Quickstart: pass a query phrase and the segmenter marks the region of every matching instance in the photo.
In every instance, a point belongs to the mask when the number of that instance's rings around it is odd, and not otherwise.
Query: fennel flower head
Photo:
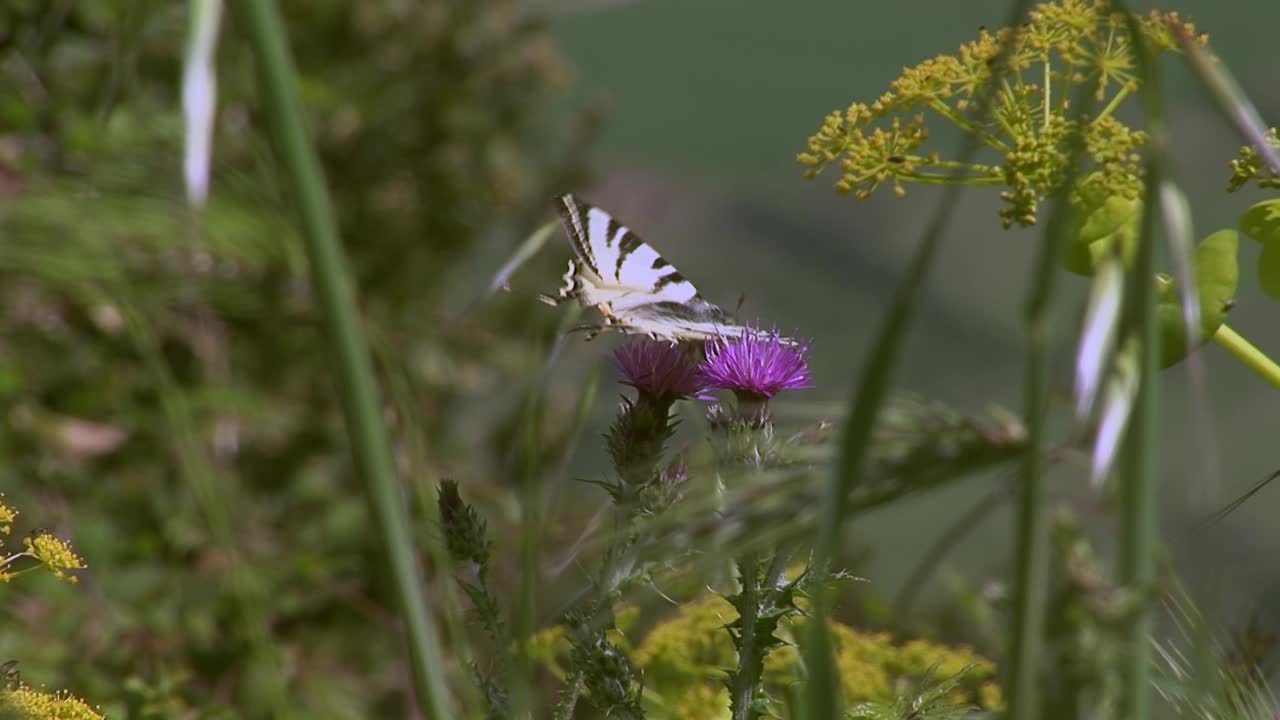
[[[808,343],[784,338],[775,330],[767,332],[749,332],[738,338],[717,338],[707,343],[705,350],[706,357],[700,369],[706,389],[730,390],[741,400],[763,402],[786,390],[812,388],[810,371],[805,356],[809,347]]]

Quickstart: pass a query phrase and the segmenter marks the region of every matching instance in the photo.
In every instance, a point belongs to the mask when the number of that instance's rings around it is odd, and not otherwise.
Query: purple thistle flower
[[[636,388],[642,393],[669,399],[700,396],[703,389],[703,381],[696,366],[691,360],[686,349],[674,344],[646,338],[631,341],[617,348],[613,354],[613,361],[623,376],[623,383]]]
[[[750,399],[758,402],[770,399],[783,390],[812,388],[810,373],[804,356],[808,349],[808,343],[798,343],[782,338],[776,331],[748,333],[737,339],[719,338],[706,343],[706,358],[700,369],[707,389],[723,389],[732,391],[741,399]]]

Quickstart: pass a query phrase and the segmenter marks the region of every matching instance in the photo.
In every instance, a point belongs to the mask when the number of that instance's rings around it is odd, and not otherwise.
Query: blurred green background
[[[92,568],[78,587],[39,582],[6,588],[0,658],[16,658],[29,682],[72,688],[118,717],[399,717],[407,677],[379,549],[348,454],[290,215],[263,135],[248,55],[233,17],[222,30],[213,199],[202,214],[183,204],[179,96],[186,6],[142,0],[15,0],[0,9],[0,410],[0,487],[30,527],[47,526],[73,540]],[[726,309],[744,295],[743,315],[811,339],[815,387],[779,408],[797,422],[840,415],[852,376],[939,193],[914,186],[904,200],[883,192],[865,203],[834,195],[827,180],[804,181],[794,157],[828,111],[877,96],[900,70],[1004,23],[1005,1],[866,3],[594,2],[293,2],[284,4],[313,128],[331,181],[424,543],[436,532],[426,520],[436,479],[450,475],[489,516],[501,562],[517,567],[510,443],[520,385],[548,348],[557,317],[534,294],[556,288],[568,250],[559,237],[512,279],[511,292],[484,299],[482,289],[524,235],[551,217],[550,197],[570,190],[618,215]],[[1280,538],[1266,493],[1211,528],[1201,523],[1213,510],[1280,465],[1274,444],[1276,392],[1211,345],[1202,352],[1199,392],[1186,364],[1164,374],[1163,523],[1171,560],[1230,625],[1274,604],[1280,578],[1268,551]],[[899,377],[901,386],[973,412],[994,401],[1018,410],[1022,367],[1020,314],[1038,231],[1002,231],[994,192],[971,191],[950,232]],[[1260,193],[1225,194],[1226,166],[1241,143],[1176,64],[1167,62],[1178,173],[1191,195],[1200,235],[1230,224]],[[979,479],[881,511],[854,529],[869,596],[892,597],[926,545],[989,480]],[[1196,21],[1268,119],[1280,114],[1269,52],[1280,5],[1165,3]],[[591,424],[559,479],[585,500],[557,506],[547,525],[553,566],[605,497],[570,481],[602,466],[599,436],[616,403],[608,383],[593,403]],[[1002,514],[981,525],[949,558],[934,598],[1005,574],[1011,523]],[[1242,286],[1230,323],[1265,350],[1280,352],[1280,331],[1251,271],[1257,247],[1242,242]],[[551,379],[552,416],[568,414],[586,369],[604,365],[613,337],[585,344],[573,337]],[[1068,414],[1071,333],[1086,283],[1070,277],[1059,305],[1059,418]],[[1054,477],[1083,514],[1106,522],[1079,466],[1065,465]],[[438,600],[448,580],[433,574],[431,591]],[[944,153],[955,138],[940,132],[933,140]]]
[[[814,338],[815,402],[841,402],[908,255],[912,252],[941,191],[914,185],[901,200],[884,189],[865,202],[834,194],[828,179],[804,180],[794,157],[826,112],[877,97],[903,68],[956,48],[983,28],[1003,27],[1009,7],[1001,1],[869,3],[802,2],[781,6],[724,2],[658,2],[584,3],[556,19],[554,33],[577,72],[579,94],[602,98],[610,113],[595,156],[602,186],[588,196],[626,219],[717,302],[730,307],[744,293],[744,314]],[[1280,538],[1265,492],[1217,525],[1205,527],[1205,517],[1280,466],[1274,447],[1276,392],[1218,348],[1201,351],[1200,392],[1186,364],[1164,372],[1163,525],[1171,558],[1231,621],[1259,612],[1280,623],[1274,610],[1280,579],[1270,550]],[[898,383],[972,412],[993,401],[1017,410],[1021,391],[1021,312],[1039,229],[1003,231],[997,217],[997,192],[971,189],[945,242]],[[1242,143],[1183,66],[1164,61],[1177,173],[1192,201],[1197,238],[1235,224],[1240,212],[1267,194],[1256,189],[1226,195],[1227,164]],[[1134,9],[1175,10],[1194,23],[1271,123],[1280,113],[1280,99],[1270,78],[1268,24],[1280,21],[1280,8],[1271,4],[1139,3]],[[941,527],[986,486],[977,482],[894,506],[863,523],[860,537],[876,549],[865,575],[891,593]],[[1280,351],[1280,326],[1254,272],[1258,245],[1241,243],[1241,287],[1229,322],[1270,354]],[[952,554],[955,571],[971,578],[1005,569],[1012,521],[1003,515],[991,519]],[[1071,341],[1087,282],[1069,275],[1059,304],[1058,415],[1069,406]],[[1067,494],[1083,490],[1087,479],[1076,466],[1055,473],[1057,487]],[[938,132],[929,143],[945,155],[955,147],[955,136]],[[1085,516],[1100,515],[1099,500],[1084,496],[1077,507]],[[1131,99],[1123,115],[1140,123],[1141,113]]]

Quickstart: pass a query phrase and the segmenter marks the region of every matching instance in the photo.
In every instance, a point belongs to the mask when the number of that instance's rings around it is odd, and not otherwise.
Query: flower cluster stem
[[[1136,86],[1132,84],[1127,84],[1122,87],[1091,122],[1096,123],[1110,116],[1115,110],[1131,93]]]
[[[992,186],[1005,184],[1005,180],[1001,177],[985,175],[967,177],[950,174],[920,173],[901,173],[897,175],[897,179],[921,184],[977,186]]]
[[[1213,337],[1214,342],[1230,352],[1234,357],[1275,387],[1280,390],[1280,365],[1230,327],[1224,323],[1219,328]]]
[[[1011,148],[1002,141],[986,132],[961,116],[940,99],[933,99],[928,102],[929,108],[933,110],[963,131],[971,134],[985,144],[1004,154],[1011,152]]]
[[[1120,496],[1122,509],[1117,564],[1119,579],[1129,590],[1147,596],[1156,582],[1157,509],[1159,471],[1159,388],[1156,377],[1158,371],[1159,327],[1155,310],[1156,296],[1154,273],[1156,265],[1159,195],[1167,184],[1177,188],[1171,174],[1171,154],[1166,117],[1166,106],[1159,75],[1146,43],[1140,40],[1134,42],[1135,65],[1141,80],[1141,94],[1149,137],[1145,191],[1133,276],[1126,299],[1126,323],[1141,342],[1137,391],[1123,446],[1124,469]],[[1136,720],[1148,720],[1151,709],[1150,677],[1152,648],[1150,637],[1153,624],[1150,602],[1143,599],[1126,628],[1120,709],[1122,716]],[[1140,38],[1136,20],[1123,3],[1117,2],[1133,37]]]

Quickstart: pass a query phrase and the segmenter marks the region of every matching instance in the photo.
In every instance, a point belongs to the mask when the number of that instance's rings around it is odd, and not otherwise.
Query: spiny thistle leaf
[[[738,561],[741,586],[739,592],[725,598],[738,612],[738,617],[725,626],[738,656],[738,665],[724,680],[725,687],[730,691],[731,713],[734,718],[757,718],[767,712],[772,700],[761,686],[765,660],[772,651],[789,644],[775,634],[781,622],[787,618],[805,614],[795,601],[802,585],[810,575],[807,570],[794,580],[787,580],[781,576],[782,562],[776,556],[767,562],[757,561],[753,555]],[[737,693],[738,688],[752,688],[751,697],[746,699],[747,692]],[[749,707],[739,707],[743,701],[751,703]],[[777,576],[770,578],[776,566]]]
[[[582,672],[584,686],[593,705],[610,716],[627,720],[643,718],[644,714],[641,700],[643,689],[640,675],[634,668],[629,657],[609,639],[605,631],[579,623],[571,635],[572,646],[571,659],[572,666]]]
[[[486,583],[492,546],[487,536],[486,522],[472,506],[461,499],[456,481],[446,479],[441,481],[438,490],[438,506],[447,548],[452,559],[459,567],[457,581],[472,603],[471,618],[484,629],[491,639],[498,641],[505,633],[500,607]]]

